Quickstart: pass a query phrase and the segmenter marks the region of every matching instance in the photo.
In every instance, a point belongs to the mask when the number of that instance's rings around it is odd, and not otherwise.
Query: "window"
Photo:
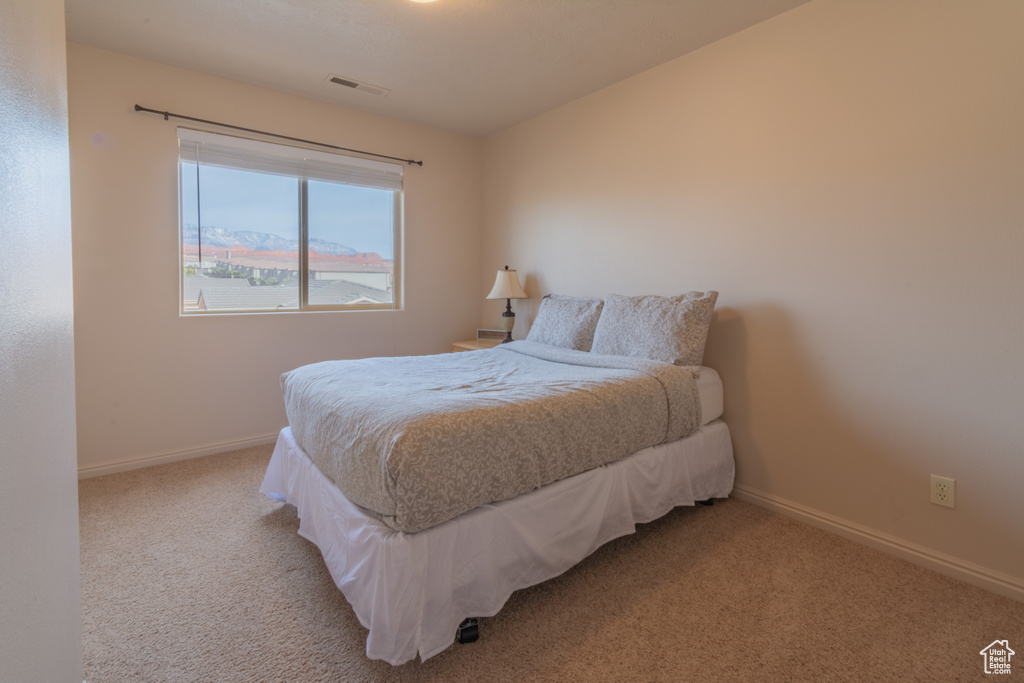
[[[400,308],[402,165],[179,128],[179,165],[181,310],[182,314],[322,310],[372,310]]]

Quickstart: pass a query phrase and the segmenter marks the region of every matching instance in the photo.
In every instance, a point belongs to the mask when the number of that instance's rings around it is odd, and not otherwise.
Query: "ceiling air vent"
[[[325,80],[338,85],[374,95],[382,97],[390,93],[389,89],[350,79],[333,74],[329,74]]]

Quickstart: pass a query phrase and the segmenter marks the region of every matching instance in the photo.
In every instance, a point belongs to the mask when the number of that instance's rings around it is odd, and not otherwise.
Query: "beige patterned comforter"
[[[643,448],[687,436],[701,425],[700,404],[693,369],[634,358],[602,356],[518,340],[491,350],[428,356],[331,361],[305,366],[284,374],[281,379],[287,416],[295,439],[322,472],[332,479],[349,499],[398,531],[415,532],[435,525],[481,505],[513,497],[552,482],[622,458]]]

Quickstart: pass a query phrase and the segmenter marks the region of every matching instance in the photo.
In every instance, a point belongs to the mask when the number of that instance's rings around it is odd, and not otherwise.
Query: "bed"
[[[678,507],[729,495],[734,475],[731,441],[722,414],[722,384],[716,372],[694,363],[695,353],[653,359],[651,350],[629,354],[601,335],[602,302],[590,315],[581,341],[543,334],[560,328],[543,323],[544,303],[528,340],[490,350],[435,356],[328,362],[297,369],[281,378],[290,425],[281,431],[260,492],[298,508],[299,534],[317,545],[334,580],[368,631],[366,655],[398,665],[419,657],[424,661],[452,645],[458,625],[468,617],[493,617],[512,593],[563,573],[605,543]],[[692,313],[695,292],[669,302]],[[578,299],[547,306],[548,312],[579,305]],[[568,329],[578,336],[581,316],[572,316]],[[629,301],[627,310],[636,313],[636,301]]]

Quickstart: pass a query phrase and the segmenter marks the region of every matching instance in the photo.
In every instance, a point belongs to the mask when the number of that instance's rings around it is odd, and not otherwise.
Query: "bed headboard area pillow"
[[[551,294],[542,298],[540,308],[526,339],[534,342],[583,351],[590,351],[598,321],[602,314],[603,303],[601,299],[578,298]]]
[[[718,295],[716,291],[699,292],[692,291],[678,297],[665,297],[652,295],[631,297],[612,294],[607,297],[595,331],[591,348],[592,353],[639,357],[686,366],[701,366],[709,327]]]

